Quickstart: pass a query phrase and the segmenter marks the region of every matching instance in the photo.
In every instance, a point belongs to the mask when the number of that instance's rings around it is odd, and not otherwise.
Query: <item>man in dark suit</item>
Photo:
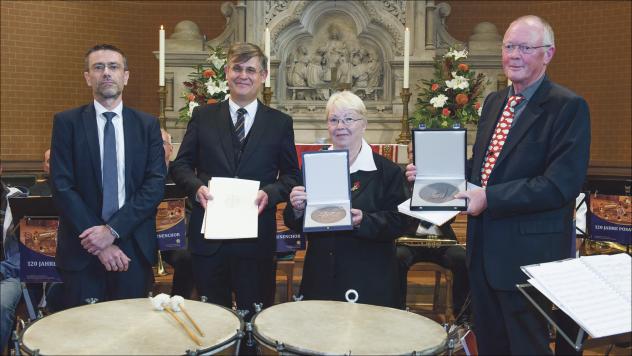
[[[88,86],[92,87],[94,103],[56,114],[54,119],[51,148],[51,183],[54,201],[60,213],[56,263],[64,284],[64,298],[67,307],[80,305],[90,298],[105,300],[145,297],[150,289],[153,279],[152,267],[156,257],[156,239],[155,218],[156,208],[163,196],[166,171],[159,122],[151,116],[123,105],[122,93],[129,77],[126,57],[121,50],[111,45],[103,44],[92,48],[86,53],[84,76]]]
[[[571,91],[550,81],[544,73],[555,52],[554,37],[552,27],[538,16],[524,16],[511,23],[503,39],[502,59],[504,72],[513,83],[509,88],[489,95],[485,100],[471,162],[470,181],[485,188],[459,193],[457,197],[469,198],[468,212],[467,256],[472,294],[476,336],[480,354],[539,354],[550,353],[546,322],[516,288],[516,284],[526,282],[526,275],[521,271],[520,266],[568,258],[572,239],[574,203],[584,181],[589,159],[590,137],[589,109],[585,100]],[[513,100],[519,102],[513,109],[514,117],[508,126],[509,131],[498,155],[493,144],[499,130],[503,134],[501,111],[513,111],[508,108]]]
[[[176,159],[172,165],[171,174],[176,184],[181,185],[194,200],[189,229],[189,247],[192,253],[195,284],[199,295],[208,297],[209,302],[231,307],[231,291],[235,294],[238,309],[249,310],[248,320],[252,315],[253,303],[263,303],[265,308],[272,303],[275,273],[273,266],[276,227],[275,210],[278,203],[286,200],[291,189],[296,184],[299,172],[294,141],[292,118],[257,101],[257,94],[268,74],[266,69],[267,59],[259,47],[246,43],[236,43],[228,50],[228,62],[225,69],[231,99],[220,103],[199,107],[194,110]],[[220,240],[206,240],[201,233],[201,225],[207,202],[211,198],[207,187],[208,181],[213,177],[231,177],[261,181],[256,203],[259,209],[258,234],[256,239]]]
[[[584,181],[589,160],[590,128],[588,105],[582,97],[548,79],[545,72],[555,52],[554,35],[550,24],[536,16],[524,16],[511,23],[503,39],[502,56],[503,70],[513,84],[504,90],[490,94],[485,100],[470,164],[469,181],[484,188],[458,193],[455,197],[468,199],[467,261],[469,270],[478,351],[482,354],[550,354],[547,325],[538,312],[516,288],[516,284],[526,283],[526,275],[521,271],[520,266],[568,258],[572,239],[574,203]],[[407,176],[414,176],[414,167],[408,167]]]

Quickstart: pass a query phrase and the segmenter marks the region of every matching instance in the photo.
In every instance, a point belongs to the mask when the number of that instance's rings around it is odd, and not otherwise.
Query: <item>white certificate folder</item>
[[[453,197],[456,193],[467,189],[465,174],[466,158],[466,129],[415,129],[413,133],[413,144],[414,162],[417,172],[414,183],[410,206],[411,211],[434,211],[449,210],[462,211],[467,209],[467,203],[465,199],[454,199]]]
[[[258,235],[258,208],[255,202],[259,188],[260,183],[257,181],[231,178],[217,177],[213,177],[209,182],[209,191],[214,199],[208,201],[202,226],[202,231],[205,239],[227,239],[256,238]]]
[[[350,189],[349,166],[349,155],[347,150],[332,150],[328,151],[303,152],[303,175],[307,197],[307,202],[304,214],[304,232],[347,230],[352,230]]]

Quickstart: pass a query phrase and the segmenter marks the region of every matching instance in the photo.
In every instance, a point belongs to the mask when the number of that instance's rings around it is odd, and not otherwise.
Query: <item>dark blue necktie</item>
[[[103,198],[102,217],[106,223],[110,218],[119,208],[118,195],[118,181],[117,164],[116,141],[116,135],[112,120],[117,114],[113,112],[106,112],[102,114],[106,119],[106,123],[104,128],[103,143],[103,164],[102,168],[103,186]]]
[[[246,109],[242,108],[241,108],[237,110],[237,120],[235,126],[235,133],[240,143],[242,143],[245,137],[245,114],[247,113]]]

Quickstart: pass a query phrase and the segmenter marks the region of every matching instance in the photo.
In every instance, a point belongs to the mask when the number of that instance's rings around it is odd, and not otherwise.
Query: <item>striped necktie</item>
[[[245,137],[245,114],[247,113],[246,109],[240,107],[237,111],[237,120],[235,126],[235,133],[240,143],[243,143],[243,141]]]

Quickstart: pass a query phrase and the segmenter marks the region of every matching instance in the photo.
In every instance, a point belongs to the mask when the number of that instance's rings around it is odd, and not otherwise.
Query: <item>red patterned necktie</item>
[[[514,109],[525,97],[521,95],[514,95],[509,98],[500,119],[497,124],[488,147],[483,166],[481,169],[481,183],[482,187],[486,187],[490,175],[504,145],[513,121],[515,113]]]

